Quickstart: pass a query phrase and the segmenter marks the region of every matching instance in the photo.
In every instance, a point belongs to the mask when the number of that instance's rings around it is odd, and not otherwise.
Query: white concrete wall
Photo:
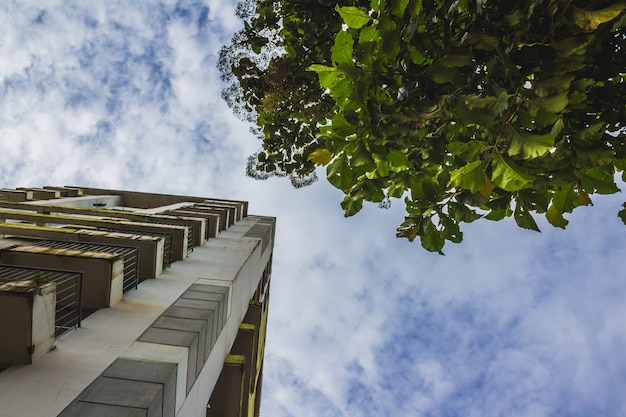
[[[31,360],[34,361],[46,354],[54,347],[55,321],[56,295],[56,283],[49,283],[41,287],[41,294],[35,295],[33,302],[32,341],[34,348],[32,355]]]

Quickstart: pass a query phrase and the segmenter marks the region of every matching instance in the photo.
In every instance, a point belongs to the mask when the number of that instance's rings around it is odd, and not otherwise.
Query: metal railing
[[[172,234],[164,233],[151,233],[144,230],[140,230],[125,228],[106,228],[98,227],[97,230],[112,232],[132,234],[139,235],[155,237],[160,237],[164,238],[163,268],[165,269],[171,266],[172,260],[173,259],[172,252],[172,242],[173,238]]]
[[[194,244],[194,240],[193,227],[190,225],[171,224],[169,223],[159,222],[161,223],[153,223],[155,224],[165,226],[170,226],[185,227],[187,230],[187,255],[192,251],[193,251]],[[170,236],[170,238],[172,238],[172,234],[163,234],[166,236]]]
[[[24,280],[33,280],[37,283],[56,282],[55,329],[55,339],[69,331],[81,326],[82,316],[83,278],[83,272],[73,272],[51,269],[34,268],[25,266],[0,265],[0,282],[8,282]]]
[[[188,235],[187,242],[187,254],[189,254],[193,251],[194,247],[195,240],[194,239],[194,234],[193,227],[189,225],[190,226],[186,226],[188,232],[187,237]]]
[[[56,249],[66,249],[70,250],[100,252],[121,255],[123,256],[124,269],[123,286],[123,293],[131,289],[136,289],[139,283],[138,274],[138,269],[139,253],[138,248],[116,245],[93,243],[76,242],[49,240],[34,242],[33,246],[39,246]]]

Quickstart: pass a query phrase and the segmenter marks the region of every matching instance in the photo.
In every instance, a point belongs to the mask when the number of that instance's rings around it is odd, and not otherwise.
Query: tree
[[[386,203],[391,198],[404,198],[407,214],[396,235],[413,240],[419,236],[423,248],[440,253],[446,240],[457,243],[463,238],[458,224],[484,218],[497,221],[511,215],[520,227],[539,231],[532,213],[544,214],[551,225],[563,228],[569,223],[564,216],[578,206],[591,204],[590,195],[619,192],[613,177],[626,168],[626,105],[626,3],[611,1],[543,0],[432,0],[390,0],[352,1],[340,7],[323,0],[258,1],[244,18],[245,27],[222,52],[221,71],[233,87],[224,94],[233,108],[239,108],[257,123],[264,149],[250,161],[252,175],[276,174],[308,179],[318,165],[326,165],[327,180],[346,194],[341,204],[347,217],[359,212],[364,201]],[[618,214],[626,222],[626,208]]]

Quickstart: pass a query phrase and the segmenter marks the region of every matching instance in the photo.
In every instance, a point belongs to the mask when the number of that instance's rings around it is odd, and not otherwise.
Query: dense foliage
[[[407,214],[396,235],[413,240],[418,236],[426,250],[441,252],[446,240],[459,243],[463,237],[458,224],[482,218],[496,221],[511,215],[520,227],[539,230],[531,213],[543,213],[552,225],[564,228],[568,222],[563,216],[578,206],[591,204],[590,195],[619,192],[613,176],[626,167],[626,105],[626,3],[611,1],[541,0],[394,0],[350,1],[340,6],[324,0],[260,1],[238,8],[246,26],[222,52],[220,69],[231,86],[224,95],[234,109],[257,124],[264,148],[250,163],[251,175],[290,174],[296,183],[305,183],[318,165],[325,165],[328,181],[346,194],[341,204],[347,216],[358,213],[364,201],[388,203],[389,198],[404,198]],[[626,221],[626,209],[619,214]]]

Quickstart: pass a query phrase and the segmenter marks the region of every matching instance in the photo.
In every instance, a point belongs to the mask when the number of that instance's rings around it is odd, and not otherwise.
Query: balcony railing
[[[34,280],[36,284],[41,284],[49,282],[56,282],[55,329],[55,339],[69,331],[81,326],[82,316],[82,302],[83,280],[83,273],[79,272],[72,272],[50,269],[35,268],[20,266],[0,265],[0,282],[6,282],[28,280]]]
[[[138,264],[139,252],[137,248],[117,245],[77,242],[49,240],[44,240],[33,243],[33,245],[57,249],[64,249],[82,251],[100,252],[114,254],[122,255],[124,264],[123,293],[131,289],[136,289],[139,281],[138,274]]]
[[[150,233],[143,230],[138,230],[130,228],[119,228],[121,229],[99,227],[97,229],[102,231],[124,233],[139,235],[152,236],[156,236],[163,237],[164,242],[163,255],[163,270],[169,267],[173,261],[173,249],[172,244],[173,238],[172,234],[164,233]]]

